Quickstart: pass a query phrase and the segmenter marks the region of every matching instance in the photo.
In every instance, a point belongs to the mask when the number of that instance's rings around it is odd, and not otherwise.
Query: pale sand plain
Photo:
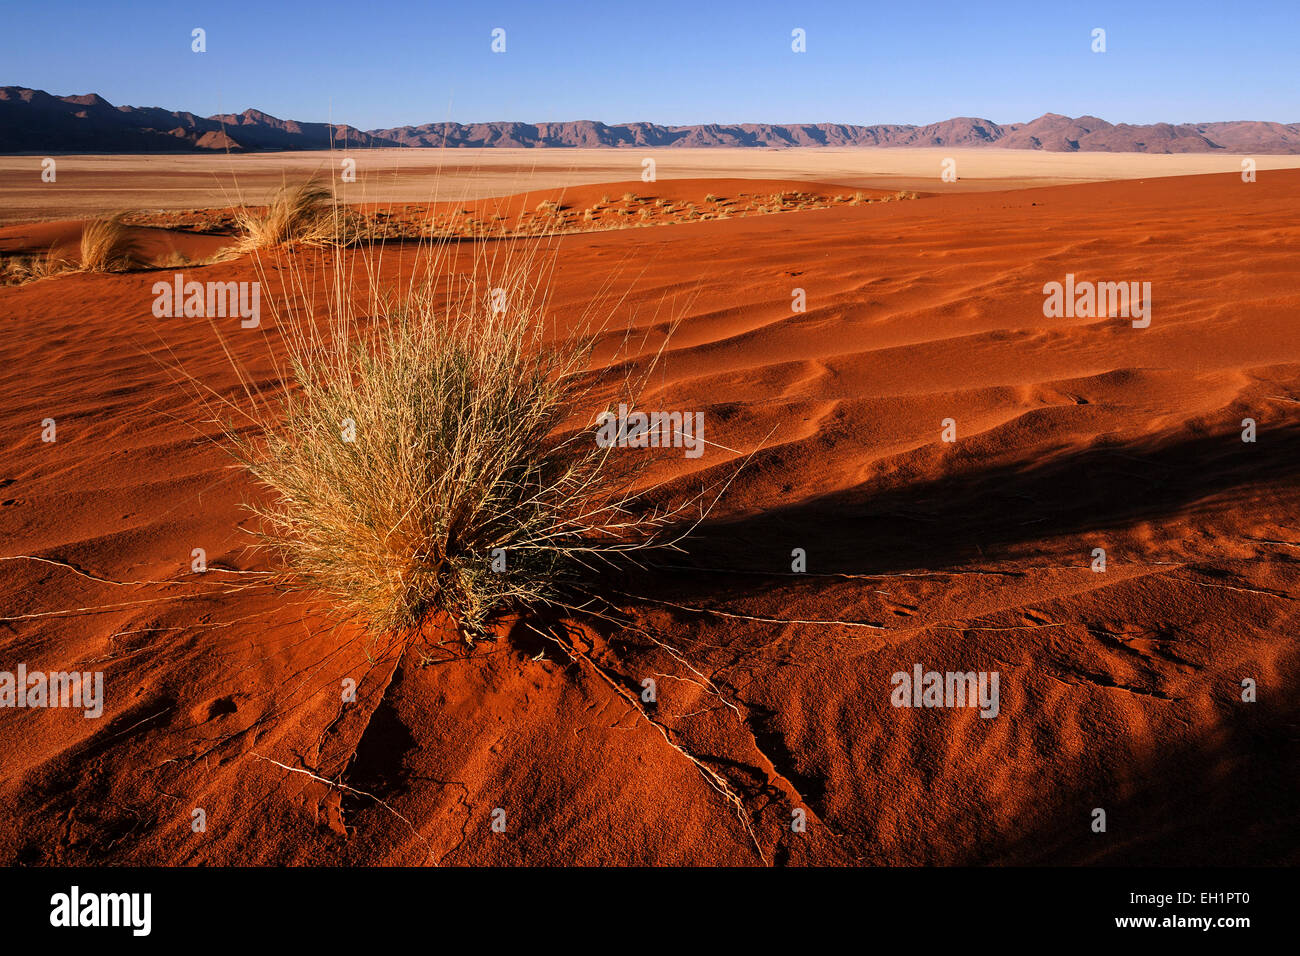
[[[343,201],[383,203],[471,200],[544,189],[641,179],[645,159],[654,159],[656,179],[736,178],[820,182],[856,188],[906,189],[939,193],[958,193],[1241,171],[1241,154],[1060,153],[988,148],[746,149],[401,149],[201,155],[57,155],[55,183],[41,181],[42,156],[0,156],[0,223],[82,218],[112,210],[191,209],[262,203],[279,184],[316,175],[335,179]],[[1253,157],[1260,172],[1300,167],[1300,156],[1259,156]],[[945,183],[941,177],[944,159],[954,159],[958,181]],[[356,160],[356,183],[342,182],[343,160]]]

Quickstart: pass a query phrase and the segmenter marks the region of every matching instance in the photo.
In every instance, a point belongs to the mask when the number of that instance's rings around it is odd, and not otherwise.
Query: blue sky
[[[1143,2],[876,0],[816,3],[719,0],[607,2],[338,2],[334,0],[194,3],[6,0],[0,42],[0,85],[32,86],[60,95],[95,91],[117,105],[160,106],[207,115],[255,107],[284,118],[341,121],[366,129],[436,121],[646,120],[668,124],[762,122],[926,123],[968,114],[1004,123],[1028,120],[1049,111],[1132,123],[1259,119],[1300,122],[1300,0]],[[190,52],[192,28],[206,29],[208,53]],[[791,30],[806,30],[807,53],[791,53]],[[1091,31],[1106,29],[1107,53],[1091,52]],[[489,50],[494,27],[506,29],[506,53]]]

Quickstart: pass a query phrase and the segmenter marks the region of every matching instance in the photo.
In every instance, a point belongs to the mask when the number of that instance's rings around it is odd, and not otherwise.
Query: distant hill
[[[96,94],[56,97],[42,91],[16,87],[0,87],[0,152],[53,152],[216,151],[328,149],[332,143],[361,147],[394,146],[346,125],[284,121],[252,109],[237,115],[205,117],[151,107],[115,106]]]
[[[96,94],[60,97],[21,87],[0,87],[0,152],[260,151],[390,147],[684,147],[969,147],[988,146],[1070,152],[1080,151],[1168,153],[1207,152],[1300,154],[1300,125],[1255,121],[1138,125],[1114,124],[1090,115],[1075,118],[1049,113],[1027,123],[1000,125],[986,119],[960,117],[929,125],[761,124],[716,124],[669,126],[641,122],[610,125],[594,121],[542,123],[496,122],[470,124],[438,123],[363,131],[347,125],[285,121],[257,110],[207,117],[153,107],[114,106]]]

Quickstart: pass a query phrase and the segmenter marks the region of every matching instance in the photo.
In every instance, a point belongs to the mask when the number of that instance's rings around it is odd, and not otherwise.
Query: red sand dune
[[[75,261],[79,259],[79,245],[85,220],[60,220],[0,227],[0,255],[41,255],[51,249],[58,255]],[[128,230],[142,258],[149,262],[163,261],[172,256],[181,255],[194,259],[205,258],[232,244],[230,237],[209,235],[143,226],[131,226]]]
[[[208,440],[213,429],[157,357],[168,353],[221,394],[235,394],[235,377],[206,321],[153,318],[150,289],[160,274],[68,275],[0,290],[4,457],[0,491],[4,552],[64,562],[4,561],[2,667],[103,668],[108,702],[99,721],[56,709],[0,713],[0,859],[7,863],[1184,863],[1296,862],[1298,490],[1300,172],[1274,172],[1249,185],[1230,175],[973,194],[558,239],[553,312],[575,316],[602,290],[620,321],[654,329],[683,314],[648,406],[705,411],[711,441],[752,457],[681,562],[697,570],[660,569],[627,585],[658,602],[636,612],[718,688],[725,705],[678,661],[634,634],[583,630],[581,645],[629,688],[658,674],[657,720],[744,796],[743,817],[606,682],[521,635],[466,651],[452,642],[393,649],[360,633],[327,626],[311,597],[240,588],[239,570],[260,566],[241,525],[248,484]],[[891,674],[913,668],[999,671],[1001,713],[891,707]],[[1042,286],[1070,274],[1096,281],[1150,281],[1152,325],[1136,330],[1127,319],[1044,318]],[[672,459],[683,482],[731,473],[738,455],[713,449],[698,460]],[[225,337],[256,378],[270,375],[264,329]],[[190,271],[194,279],[255,280],[248,257]],[[195,584],[190,553],[201,546],[213,571]],[[385,253],[384,269],[395,276],[414,256]],[[793,548],[807,549],[808,574],[790,573]],[[342,707],[339,686],[355,678],[359,703]],[[1242,678],[1258,680],[1259,702],[1240,701]],[[58,442],[41,443],[42,419],[57,419]],[[1108,810],[1107,833],[1090,832],[1095,807]],[[1109,555],[1105,574],[1088,568],[1095,546]],[[1259,441],[1240,441],[1246,417],[1258,421]],[[956,419],[957,442],[940,442],[943,419]],[[793,810],[807,811],[807,833],[791,832]],[[807,312],[791,312],[793,289],[806,290]]]

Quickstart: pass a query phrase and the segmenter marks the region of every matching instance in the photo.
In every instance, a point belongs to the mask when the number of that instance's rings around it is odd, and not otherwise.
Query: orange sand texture
[[[574,642],[625,690],[657,679],[652,725],[607,681],[519,628],[473,650],[435,636],[405,645],[330,624],[312,595],[240,587],[238,571],[263,569],[240,504],[252,491],[166,363],[175,362],[222,395],[237,394],[236,376],[207,321],[153,317],[151,286],[171,270],[66,275],[0,288],[0,525],[6,558],[0,565],[0,668],[103,670],[107,695],[102,719],[64,710],[0,711],[0,862],[13,863],[682,864],[1257,863],[1297,861],[1297,596],[1300,592],[1300,421],[1300,170],[1277,170],[1248,185],[1235,172],[944,195],[587,231],[556,237],[551,314],[580,315],[596,296],[612,304],[611,343],[630,325],[656,350],[671,319],[680,318],[645,405],[703,411],[713,446],[700,459],[666,458],[663,469],[684,487],[723,479],[754,452],[685,553],[627,580],[635,620],[677,650],[676,657],[632,630],[576,625]],[[1152,325],[1138,330],[1125,318],[1044,318],[1042,286],[1069,273],[1082,280],[1151,282]],[[891,707],[892,673],[925,669],[1000,672],[1000,713]],[[262,328],[223,336],[254,379],[269,381],[275,321],[265,309]],[[0,253],[76,243],[76,219],[4,228]],[[159,250],[212,255],[221,239],[174,224],[154,231]],[[248,255],[186,270],[188,280],[254,281],[259,272]],[[681,203],[738,194],[736,180],[677,183]],[[618,182],[569,196],[581,208],[647,186]],[[383,274],[409,273],[415,245],[385,244]],[[734,807],[681,752],[692,753],[743,798]],[[308,270],[358,251],[304,253]],[[287,275],[267,256],[265,299]],[[198,581],[189,566],[199,546],[212,570]],[[343,679],[357,681],[356,704],[339,702]],[[1107,810],[1107,832],[1091,832],[1093,808]],[[53,417],[59,440],[41,442],[41,420]],[[1241,701],[1243,678],[1258,682],[1258,701]],[[807,551],[807,573],[790,570],[795,548]],[[1096,547],[1108,554],[1104,574],[1089,567]],[[1257,422],[1258,441],[1241,441],[1245,418]],[[863,186],[827,182],[830,198]],[[940,441],[948,417],[958,440]]]

